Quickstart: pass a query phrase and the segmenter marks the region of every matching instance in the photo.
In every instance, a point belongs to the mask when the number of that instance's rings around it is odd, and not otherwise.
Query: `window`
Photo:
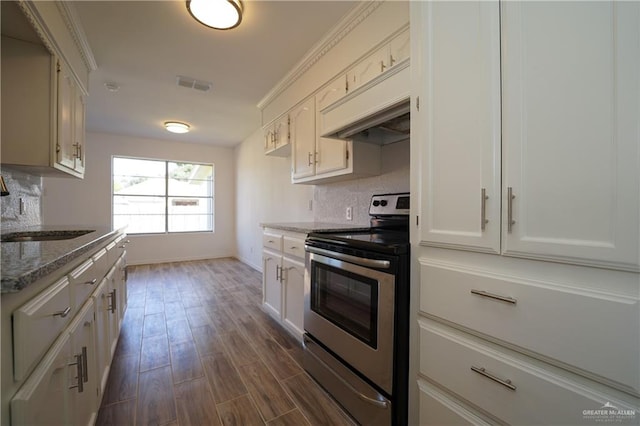
[[[119,228],[126,225],[128,234],[213,231],[213,165],[159,160],[150,160],[133,158],[113,157],[112,172],[113,228]]]

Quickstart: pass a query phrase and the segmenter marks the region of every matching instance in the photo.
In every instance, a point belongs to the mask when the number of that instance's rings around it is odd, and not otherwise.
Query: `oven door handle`
[[[389,406],[388,402],[382,401],[366,396],[356,389],[347,381],[333,370],[322,360],[310,351],[308,353],[313,356],[316,361],[320,363],[337,378],[337,379],[360,399],[365,402],[383,409],[387,409]],[[310,344],[314,345],[315,343],[306,336],[303,336],[303,346],[306,346]]]
[[[305,245],[305,250],[311,253],[319,254],[328,257],[346,261],[352,263],[362,266],[367,267],[377,268],[384,269],[389,269],[391,265],[390,261],[386,260],[371,259],[363,258],[346,254],[341,253],[319,248],[308,246],[310,245]]]

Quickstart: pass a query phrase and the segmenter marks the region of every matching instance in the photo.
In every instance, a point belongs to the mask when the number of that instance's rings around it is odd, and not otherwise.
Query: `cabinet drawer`
[[[304,239],[297,238],[285,236],[283,243],[284,247],[283,252],[286,254],[304,259],[305,255],[305,250],[304,246],[305,242]]]
[[[131,242],[127,238],[126,234],[120,236],[107,246],[107,250],[109,255],[108,257],[109,261],[108,264],[111,265],[115,263],[126,251],[126,247]]]
[[[419,394],[420,426],[435,425],[433,426],[454,425],[470,425],[487,426],[490,424],[485,421],[476,414],[436,389],[432,384],[420,379],[418,381]]]
[[[264,232],[263,237],[263,243],[264,247],[269,248],[280,252],[282,251],[282,247],[283,235],[279,234]]]
[[[76,308],[79,309],[97,287],[104,275],[101,271],[101,268],[94,263],[92,259],[88,259],[70,273],[69,277],[72,293],[72,299]]]
[[[510,424],[583,424],[586,420],[584,410],[600,410],[606,404],[611,404],[622,410],[633,410],[629,405],[610,395],[589,389],[565,376],[546,369],[539,364],[529,363],[527,358],[484,344],[478,339],[428,321],[420,320],[420,372],[471,403]],[[627,421],[635,420],[628,415]]]
[[[424,261],[421,267],[421,294],[420,309],[425,313],[436,316],[545,356],[596,374],[609,380],[611,385],[635,393],[640,393],[640,311],[638,298],[624,297],[549,283],[537,282],[478,271],[471,271],[455,265],[443,265]]]
[[[33,364],[42,357],[51,344],[74,316],[76,310],[72,308],[69,281],[64,277],[50,286],[44,291],[13,312],[14,377],[17,381],[25,378]]]

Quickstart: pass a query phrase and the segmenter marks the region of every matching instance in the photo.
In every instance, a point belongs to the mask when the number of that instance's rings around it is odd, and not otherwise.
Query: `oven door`
[[[389,394],[392,392],[393,378],[395,279],[394,275],[380,270],[391,266],[389,261],[361,258],[307,246],[306,258],[304,327],[305,331],[339,357]]]

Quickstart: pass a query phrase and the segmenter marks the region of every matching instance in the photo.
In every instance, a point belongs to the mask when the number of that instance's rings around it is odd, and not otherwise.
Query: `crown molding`
[[[96,61],[87,39],[83,28],[75,8],[71,2],[67,1],[56,1],[56,4],[71,35],[79,51],[85,64],[90,71],[94,71],[98,69]]]
[[[257,105],[258,108],[263,109],[274,99],[288,88],[325,55],[337,44],[381,5],[386,0],[366,0],[356,6],[335,26],[318,42],[314,45],[300,61],[263,97]]]

